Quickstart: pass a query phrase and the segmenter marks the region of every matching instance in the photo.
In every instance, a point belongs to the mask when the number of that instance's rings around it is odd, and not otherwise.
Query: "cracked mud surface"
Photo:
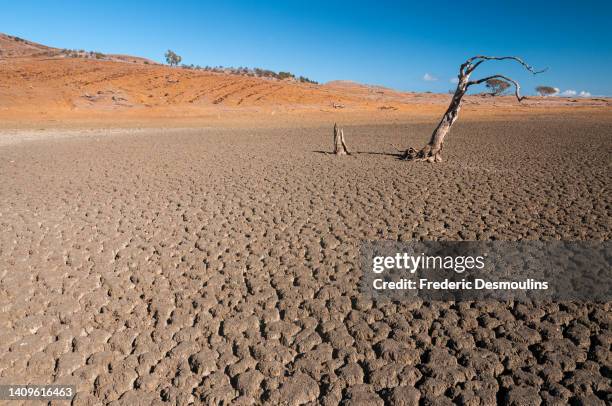
[[[34,141],[0,146],[0,383],[73,383],[79,389],[73,404],[350,404],[354,405],[467,404],[604,404],[610,402],[612,346],[610,303],[544,303],[537,306],[517,303],[377,303],[359,296],[358,248],[360,239],[502,239],[610,239],[610,160],[612,121],[555,117],[532,120],[458,123],[445,146],[445,163],[434,165],[401,162],[386,153],[390,144],[419,146],[432,130],[430,125],[344,127],[349,150],[362,152],[342,158],[324,154],[332,148],[331,127],[322,129],[153,131]]]

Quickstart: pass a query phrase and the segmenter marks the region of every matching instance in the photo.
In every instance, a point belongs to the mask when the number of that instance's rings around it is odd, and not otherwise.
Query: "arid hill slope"
[[[439,114],[448,101],[449,95],[405,93],[378,86],[368,86],[346,81],[336,81],[323,85],[223,73],[161,65],[147,59],[122,55],[108,55],[92,52],[67,50],[50,47],[0,33],[0,119],[14,123],[30,120],[45,121],[64,121],[93,118],[117,121],[123,118],[145,121],[149,119],[197,118],[259,114],[263,113],[268,117],[277,113],[314,113],[328,115],[332,113],[364,113],[377,115],[410,114]],[[475,96],[466,101],[466,105],[481,106],[487,109],[500,107],[523,111],[525,107],[543,104],[547,106],[609,106],[608,100],[551,100],[533,99],[519,107],[511,97],[485,98]]]
[[[30,57],[37,56],[48,56],[55,53],[58,49],[53,48],[40,44],[17,37],[0,33],[0,58]]]

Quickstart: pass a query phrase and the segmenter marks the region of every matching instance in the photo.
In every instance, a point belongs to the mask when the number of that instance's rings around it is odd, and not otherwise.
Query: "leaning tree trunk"
[[[350,152],[349,152],[345,142],[343,129],[337,127],[337,125],[335,122],[333,131],[334,135],[334,155],[350,155]]]
[[[445,137],[458,117],[461,106],[462,98],[467,93],[469,86],[479,84],[491,79],[503,79],[514,84],[515,88],[515,95],[520,103],[524,98],[520,94],[520,85],[514,80],[502,75],[495,75],[472,81],[469,80],[471,73],[483,62],[489,60],[505,60],[510,59],[518,62],[531,72],[536,74],[544,71],[535,71],[520,58],[512,56],[500,57],[477,56],[469,59],[461,65],[458,77],[458,84],[450,104],[438,125],[431,136],[429,143],[419,150],[410,147],[403,152],[402,159],[409,160],[416,160],[430,162],[441,162],[442,158],[441,153]]]
[[[461,106],[461,101],[467,90],[467,79],[459,83],[449,106],[438,125],[434,131],[428,144],[419,151],[415,151],[414,149],[410,149],[410,152],[406,151],[406,155],[409,153],[414,156],[405,156],[404,159],[412,159],[416,158],[430,162],[441,162],[442,160],[441,153],[445,136],[447,135],[451,127],[458,117]]]

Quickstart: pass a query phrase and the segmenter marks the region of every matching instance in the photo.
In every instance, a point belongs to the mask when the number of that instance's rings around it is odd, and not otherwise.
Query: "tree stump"
[[[350,155],[350,152],[349,152],[345,142],[343,129],[339,128],[335,122],[333,131],[334,137],[334,155]]]

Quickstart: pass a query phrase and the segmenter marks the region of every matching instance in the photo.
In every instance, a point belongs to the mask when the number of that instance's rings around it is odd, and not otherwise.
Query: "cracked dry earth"
[[[0,384],[65,383],[78,385],[73,404],[257,404],[446,405],[610,404],[612,343],[610,303],[407,303],[373,302],[359,294],[358,246],[361,239],[502,239],[610,239],[610,180],[611,120],[555,116],[502,122],[460,122],[447,141],[444,164],[403,163],[387,153],[390,143],[418,146],[428,137],[432,125],[344,127],[349,148],[361,152],[345,158],[328,155],[332,142],[331,128],[267,130],[159,130],[32,141],[0,147]]]

